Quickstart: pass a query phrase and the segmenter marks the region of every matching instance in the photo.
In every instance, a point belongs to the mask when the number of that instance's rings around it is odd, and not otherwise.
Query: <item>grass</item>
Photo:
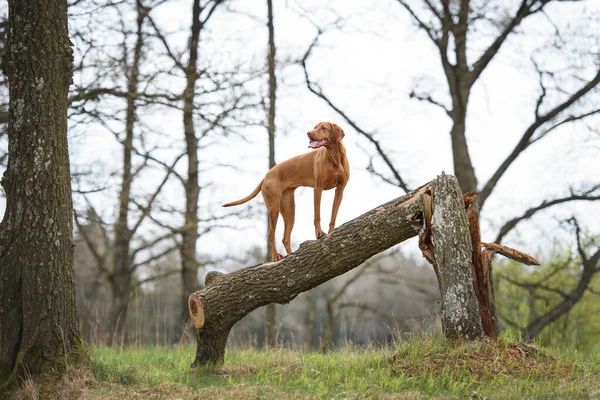
[[[450,342],[426,336],[399,342],[395,348],[383,349],[345,349],[325,354],[280,349],[268,351],[248,350],[227,350],[224,366],[212,371],[203,368],[189,369],[196,348],[188,347],[119,349],[103,348],[92,349],[92,360],[88,371],[73,371],[65,378],[75,399],[298,399],[302,398],[331,399],[361,398],[368,399],[456,398],[493,399],[519,399],[528,398],[557,399],[600,398],[600,355],[586,355],[574,352],[553,351],[502,338],[498,343],[481,342]]]

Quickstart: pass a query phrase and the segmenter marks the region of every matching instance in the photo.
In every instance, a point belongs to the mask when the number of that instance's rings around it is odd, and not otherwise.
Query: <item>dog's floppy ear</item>
[[[332,134],[334,141],[339,142],[344,138],[345,134],[341,127],[334,123],[331,123],[332,127]]]

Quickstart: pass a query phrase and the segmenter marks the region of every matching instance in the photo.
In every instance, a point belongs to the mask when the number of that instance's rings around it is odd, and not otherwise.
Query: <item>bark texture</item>
[[[469,226],[465,210],[462,194],[456,178],[450,175],[442,174],[434,181],[432,189],[433,194],[432,203],[433,210],[431,218],[431,239],[442,300],[441,311],[441,317],[445,338],[466,338],[470,339],[480,337],[484,334],[480,317],[478,300],[473,285],[473,250],[470,237]]]
[[[0,381],[12,373],[13,378],[39,373],[47,363],[55,362],[72,351],[79,342],[73,262],[73,215],[67,135],[67,95],[72,76],[72,48],[68,37],[66,0],[9,0],[9,33],[3,68],[9,80],[10,94],[8,137],[9,161],[2,183],[6,193],[6,211],[0,226]]]
[[[422,201],[413,192],[376,208],[357,218],[340,226],[330,234],[319,239],[302,243],[300,249],[278,262],[267,263],[247,268],[228,274],[212,272],[207,275],[204,289],[192,294],[189,299],[189,308],[192,316],[202,314],[202,324],[195,324],[198,329],[198,348],[194,364],[219,363],[223,361],[225,344],[231,327],[248,313],[261,306],[273,303],[286,304],[301,293],[319,285],[354,268],[372,256],[416,235],[422,224]]]
[[[479,312],[479,303],[473,285],[474,275],[473,250],[463,198],[457,179],[453,176],[442,173],[433,183],[430,192],[424,194],[425,214],[425,224],[420,236],[419,244],[424,255],[433,266],[437,276],[442,300],[442,307],[440,315],[445,338],[464,338],[471,339],[482,337],[484,333]]]

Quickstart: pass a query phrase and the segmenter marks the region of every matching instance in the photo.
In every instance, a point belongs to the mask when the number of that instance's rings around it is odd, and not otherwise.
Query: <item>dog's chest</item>
[[[330,167],[327,174],[326,179],[324,183],[324,189],[327,190],[332,189],[342,184],[345,177],[343,169],[340,168]]]

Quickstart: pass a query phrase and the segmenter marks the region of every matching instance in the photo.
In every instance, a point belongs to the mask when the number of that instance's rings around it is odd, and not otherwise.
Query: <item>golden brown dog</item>
[[[317,238],[324,235],[320,223],[320,204],[323,190],[336,188],[328,234],[333,231],[339,207],[342,200],[344,189],[349,179],[349,165],[345,148],[342,142],[345,133],[338,125],[328,122],[321,122],[308,132],[309,141],[309,147],[317,150],[294,157],[278,164],[268,171],[263,179],[252,193],[243,199],[225,204],[222,207],[227,207],[242,204],[252,199],[261,191],[268,211],[270,221],[268,239],[271,249],[273,261],[281,260],[282,255],[277,252],[274,238],[278,216],[280,212],[284,221],[284,235],[282,241],[288,255],[292,252],[290,243],[291,233],[295,220],[295,212],[294,191],[301,186],[314,187],[314,218],[315,234]]]

